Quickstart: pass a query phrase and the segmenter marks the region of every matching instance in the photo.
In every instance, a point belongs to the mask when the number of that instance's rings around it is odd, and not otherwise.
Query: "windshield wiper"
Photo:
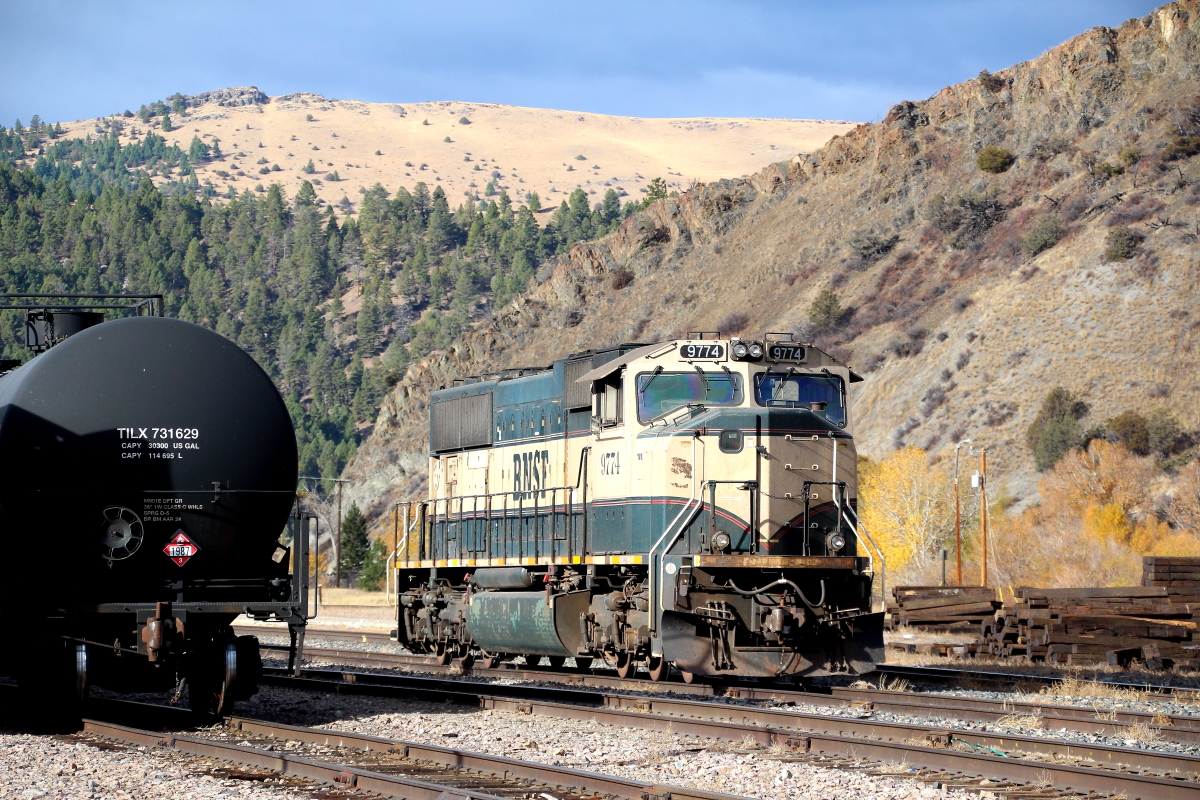
[[[710,391],[710,385],[707,376],[699,365],[695,365],[695,369],[701,377],[705,387],[705,394],[704,398],[706,401]]]
[[[776,387],[769,402],[774,402],[778,399],[778,395],[786,384],[795,370],[795,366],[791,366],[787,371],[783,378],[778,382]]]
[[[657,365],[651,376],[639,390],[640,393],[644,393],[653,381],[664,369],[663,365]]]

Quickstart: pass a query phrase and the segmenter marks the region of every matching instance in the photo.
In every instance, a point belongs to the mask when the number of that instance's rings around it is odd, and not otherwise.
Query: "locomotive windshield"
[[[638,420],[644,424],[689,404],[702,404],[708,406],[739,405],[742,400],[741,375],[729,372],[694,372],[679,373],[641,373],[637,377]]]
[[[844,387],[842,379],[835,375],[794,374],[790,372],[764,372],[755,375],[755,399],[759,405],[784,408],[797,408],[815,410],[827,417],[829,421],[839,426],[845,426]],[[813,409],[813,403],[825,405]]]

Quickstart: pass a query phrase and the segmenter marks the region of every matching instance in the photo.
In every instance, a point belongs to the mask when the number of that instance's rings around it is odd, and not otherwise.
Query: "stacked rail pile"
[[[1171,597],[1184,597],[1195,598],[1192,602],[1200,601],[1200,558],[1182,557],[1163,557],[1145,556],[1143,560],[1143,572],[1142,585],[1146,587],[1166,587]]]
[[[1193,639],[1200,644],[1200,605],[1181,595],[1171,595],[1169,587],[1147,586],[1141,587],[1079,588],[1051,589],[1018,586],[991,622],[984,625],[979,652],[1004,657],[1023,656],[1028,659],[1070,664],[1108,662],[1116,666],[1128,666],[1133,660],[1143,660],[1150,669],[1174,665],[1195,668],[1200,667]]]
[[[889,629],[904,626],[936,627],[943,628],[968,626],[974,628],[985,620],[992,618],[999,605],[994,589],[978,586],[900,586],[893,588],[893,601],[886,605],[886,624]]]

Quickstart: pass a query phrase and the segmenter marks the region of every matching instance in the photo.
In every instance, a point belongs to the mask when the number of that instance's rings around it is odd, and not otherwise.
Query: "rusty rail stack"
[[[1000,604],[995,589],[979,586],[900,586],[892,588],[893,601],[887,604],[885,622],[889,629],[904,626],[915,626],[937,628],[943,630],[958,628],[976,630],[981,623],[992,618]]]

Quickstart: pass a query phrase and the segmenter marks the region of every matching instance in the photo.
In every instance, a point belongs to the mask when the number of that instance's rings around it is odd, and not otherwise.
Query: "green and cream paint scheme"
[[[432,394],[430,406],[429,500],[405,508],[407,538],[397,565],[401,602],[398,637],[418,652],[493,662],[516,655],[585,664],[602,657],[627,676],[642,665],[658,680],[668,677],[672,665],[685,677],[729,675],[777,676],[870,671],[882,654],[882,615],[870,612],[875,550],[857,520],[856,452],[850,429],[849,387],[862,378],[818,348],[770,335],[756,341],[690,334],[688,339],[575,353],[544,368],[521,369],[466,379]]]

